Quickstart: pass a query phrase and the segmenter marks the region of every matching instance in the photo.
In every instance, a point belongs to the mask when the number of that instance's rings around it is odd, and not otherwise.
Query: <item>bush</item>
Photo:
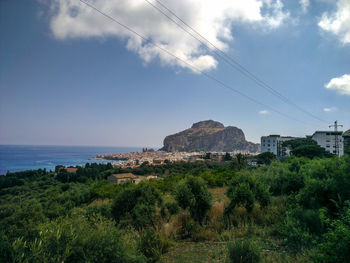
[[[180,206],[184,209],[188,208],[191,215],[197,222],[201,223],[205,217],[208,211],[210,210],[211,206],[212,197],[205,183],[202,178],[192,177],[184,181],[180,182],[176,190],[175,194],[175,198]]]
[[[246,208],[247,212],[251,212],[254,206],[254,202],[255,200],[254,195],[252,191],[247,183],[242,183],[234,187],[229,193],[231,199],[231,203],[230,204],[227,208],[226,213],[230,212],[231,210],[237,206],[241,205]]]
[[[323,236],[323,240],[318,246],[319,249],[314,253],[313,258],[315,262],[324,263],[344,263],[349,262],[350,256],[350,209],[348,207],[340,219],[333,222],[331,226],[331,230]]]
[[[168,202],[164,204],[166,205],[165,206],[170,214],[170,215],[174,215],[178,213],[179,211],[179,207],[177,203],[175,202]]]
[[[178,213],[180,214],[177,216],[173,226],[173,235],[175,238],[182,239],[192,238],[195,234],[197,232],[199,232],[200,226],[197,222],[193,220],[193,219],[187,211],[183,211],[185,212]]]
[[[128,263],[145,262],[144,256],[137,255],[136,251],[132,251],[123,241],[120,232],[114,226],[114,222],[100,219],[92,221],[88,221],[83,217],[79,215],[73,215],[72,218],[65,218],[49,222],[40,226],[39,237],[30,242],[25,241],[22,237],[15,240],[12,246],[14,253],[13,262],[107,262],[113,262],[117,263],[122,262]]]
[[[139,251],[145,256],[146,256],[148,262],[154,262],[158,261],[163,253],[166,253],[170,245],[170,243],[163,236],[163,238],[153,230],[149,229],[148,229],[143,232],[142,232],[139,240],[137,246]]]
[[[261,257],[260,254],[260,248],[258,247],[250,241],[248,240],[235,240],[235,241],[228,243],[228,249],[227,262],[230,263],[256,263],[260,262]]]
[[[131,185],[130,187],[120,192],[115,199],[112,208],[112,215],[117,223],[121,223],[121,220],[125,220],[128,222],[132,223],[135,228],[140,229],[149,226],[155,226],[154,218],[156,211],[156,204],[160,205],[162,201],[159,191],[153,186],[149,184],[145,183],[141,183],[136,186]]]
[[[246,208],[249,213],[253,210],[255,200],[259,202],[262,207],[266,207],[270,202],[270,194],[268,188],[262,184],[257,182],[257,180],[252,177],[247,173],[241,173],[239,176],[231,180],[227,193],[227,195],[231,200],[230,204],[225,210],[225,214],[227,215],[232,212],[233,209],[237,206],[242,206]]]
[[[313,238],[312,234],[310,232],[306,226],[292,215],[288,213],[279,231],[280,236],[284,239],[283,240],[284,245],[286,245],[288,249],[294,252],[299,252],[303,249],[305,248],[309,248],[312,246]]]

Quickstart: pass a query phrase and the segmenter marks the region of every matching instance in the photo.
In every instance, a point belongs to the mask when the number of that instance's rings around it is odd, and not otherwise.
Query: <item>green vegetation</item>
[[[236,240],[234,241],[229,243],[228,246],[228,259],[227,261],[231,263],[259,263],[261,258],[259,248],[248,240]]]
[[[279,162],[268,156],[262,158],[267,165],[255,168],[245,168],[245,156],[236,156],[221,163],[208,161],[191,163],[179,162],[158,166],[143,165],[133,170],[95,164],[79,167],[76,173],[70,173],[58,167],[54,173],[41,170],[12,173],[0,177],[0,262],[318,262],[348,262],[350,255],[350,156],[321,158],[316,155],[300,157],[294,156]],[[160,180],[143,181],[137,185],[129,183],[118,185],[109,183],[106,179],[110,174],[132,172],[139,175],[159,175]],[[306,145],[293,142],[294,150]]]
[[[267,165],[271,164],[272,161],[276,159],[276,156],[271,152],[265,152],[263,153],[262,153],[258,155],[257,156],[257,160],[258,164],[263,164]]]
[[[181,208],[182,206],[183,210],[188,208],[191,215],[196,222],[202,223],[203,220],[211,207],[211,201],[212,197],[203,179],[196,177],[189,177],[186,181],[180,182],[176,190],[175,198]]]
[[[297,139],[286,141],[283,143],[283,147],[287,147],[291,149],[291,154],[294,156],[298,157],[315,158],[325,158],[332,157],[333,155],[320,146],[313,140],[309,138],[299,138],[301,139]]]

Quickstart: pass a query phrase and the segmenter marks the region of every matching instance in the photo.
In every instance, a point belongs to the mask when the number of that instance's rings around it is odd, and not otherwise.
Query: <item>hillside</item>
[[[193,124],[191,128],[185,130],[175,134],[167,136],[164,140],[164,147],[160,150],[169,151],[184,151],[188,152],[199,151],[231,152],[237,150],[242,151],[255,152],[259,152],[259,144],[255,144],[251,142],[246,141],[245,136],[242,130],[236,127],[230,126],[225,127],[222,123],[211,120],[197,122]]]

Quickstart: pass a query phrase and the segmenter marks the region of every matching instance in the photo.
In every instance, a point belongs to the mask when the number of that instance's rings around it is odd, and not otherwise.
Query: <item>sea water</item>
[[[107,163],[112,161],[102,160],[89,160],[99,154],[118,153],[124,153],[140,151],[142,150],[142,148],[134,147],[109,147],[87,146],[44,146],[0,145],[0,174],[5,174],[9,171],[12,172],[37,169],[42,168],[40,169],[54,170],[56,165],[73,166],[77,165],[81,166],[87,163]]]

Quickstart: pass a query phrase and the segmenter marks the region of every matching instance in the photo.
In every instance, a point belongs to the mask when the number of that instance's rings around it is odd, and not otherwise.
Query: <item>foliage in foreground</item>
[[[79,214],[75,214],[71,217],[65,218],[61,218],[39,226],[39,236],[30,242],[26,241],[21,238],[16,239],[13,244],[12,258],[14,262],[101,262],[114,262],[137,263],[146,262],[144,257],[126,246],[122,239],[121,233],[115,227],[113,222],[99,218],[89,221]]]
[[[350,229],[349,203],[350,199],[350,157],[314,159],[291,157],[282,162],[274,161],[268,166],[247,169],[229,168],[229,163],[224,166],[180,163],[168,164],[161,168],[143,167],[141,171],[156,169],[167,174],[162,180],[144,182],[138,185],[127,184],[119,185],[111,185],[104,179],[108,174],[116,172],[114,168],[108,171],[107,166],[80,168],[81,177],[86,176],[86,180],[63,182],[56,176],[43,170],[25,172],[0,177],[0,262],[79,262],[79,258],[85,262],[103,262],[104,258],[111,262],[156,262],[169,247],[169,241],[229,241],[236,240],[241,243],[231,245],[236,255],[246,255],[260,250],[249,247],[256,244],[264,248],[263,256],[265,256],[265,245],[275,258],[282,257],[275,262],[282,262],[285,255],[290,255],[306,262],[347,262],[349,257]],[[244,244],[239,240],[255,240],[250,245]],[[190,174],[177,174],[188,169]],[[228,222],[224,210],[229,211]]]
[[[227,247],[228,251],[227,263],[256,263],[260,262],[261,258],[260,252],[260,248],[251,241],[249,240],[235,240],[231,242],[229,242]]]

